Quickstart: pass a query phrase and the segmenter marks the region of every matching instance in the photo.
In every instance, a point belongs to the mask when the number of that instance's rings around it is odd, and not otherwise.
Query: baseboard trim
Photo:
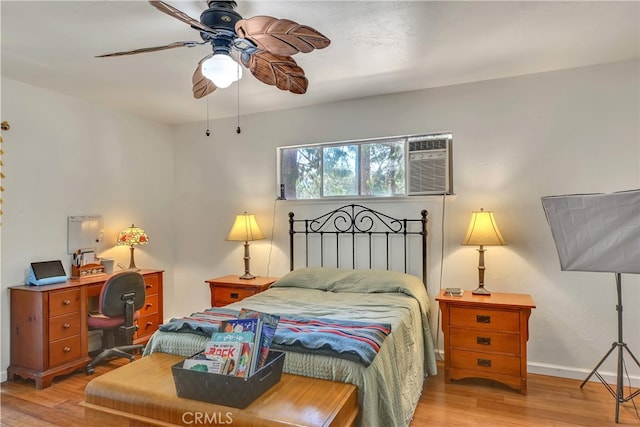
[[[561,366],[546,364],[542,363],[528,362],[528,372],[531,373],[552,376],[579,380],[583,381],[592,371],[583,369]],[[637,388],[640,387],[640,376],[636,375],[630,375],[627,377],[625,373],[624,380],[625,387],[629,386]],[[617,376],[615,372],[600,370],[597,372],[610,384],[615,385],[617,382]],[[598,378],[594,375],[592,375],[589,381],[592,382],[600,382]]]

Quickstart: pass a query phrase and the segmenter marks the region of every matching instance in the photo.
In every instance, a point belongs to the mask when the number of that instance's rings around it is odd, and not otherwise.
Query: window
[[[444,181],[436,190],[440,194],[450,181],[450,148],[451,134],[426,134],[343,142],[284,147],[278,148],[279,182],[281,193],[287,199],[317,199],[339,197],[351,197],[404,196],[408,194],[429,194],[429,188],[425,188],[423,192],[414,192],[416,185],[423,186],[422,182]],[[441,164],[438,168],[424,167],[433,157],[437,148]],[[416,157],[411,147],[419,147],[414,152],[426,153]],[[416,180],[414,171],[418,171],[420,181]],[[410,158],[419,160],[408,162],[407,151]],[[430,144],[431,141],[439,141],[443,144]],[[431,176],[437,168],[439,175]],[[409,180],[413,179],[410,192]],[[414,173],[406,170],[413,167]],[[415,144],[424,141],[428,144]]]

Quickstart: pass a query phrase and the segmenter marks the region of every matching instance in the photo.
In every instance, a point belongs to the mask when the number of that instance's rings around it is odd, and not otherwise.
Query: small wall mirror
[[[102,252],[104,227],[103,224],[103,217],[100,215],[83,215],[79,216],[68,216],[68,254],[72,254],[80,249],[92,249],[97,253]]]

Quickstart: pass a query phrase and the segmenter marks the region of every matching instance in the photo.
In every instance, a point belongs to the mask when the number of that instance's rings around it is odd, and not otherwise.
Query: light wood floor
[[[615,401],[601,383],[590,383],[581,389],[579,381],[529,374],[528,395],[524,396],[502,385],[488,381],[476,380],[462,380],[446,385],[442,373],[425,381],[424,390],[410,427],[469,426],[542,426],[564,427],[568,426],[595,427],[623,425],[640,426],[640,420],[631,401],[621,406],[619,425],[614,423]],[[36,391],[33,381],[21,380],[12,383],[7,382],[0,384],[0,425],[21,427],[38,426],[80,426],[84,424],[84,408],[78,405],[83,399],[83,391],[89,380],[127,362],[124,358],[98,366],[94,375],[88,376],[80,372],[56,378],[50,388]],[[640,396],[635,399],[640,414]]]

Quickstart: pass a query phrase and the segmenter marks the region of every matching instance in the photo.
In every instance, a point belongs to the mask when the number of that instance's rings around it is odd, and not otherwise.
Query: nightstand
[[[531,297],[525,294],[493,293],[489,296],[473,295],[470,290],[465,291],[463,296],[445,296],[442,289],[436,298],[439,303],[442,315],[442,328],[444,336],[445,368],[445,382],[449,383],[453,380],[468,378],[483,378],[498,381],[519,390],[521,394],[527,394],[527,358],[528,322],[531,310],[536,307]]]
[[[210,285],[211,301],[211,307],[217,307],[222,306],[239,301],[249,296],[254,295],[268,289],[271,284],[275,282],[278,278],[268,277],[257,277],[253,279],[240,279],[238,275],[229,275],[204,281]]]

